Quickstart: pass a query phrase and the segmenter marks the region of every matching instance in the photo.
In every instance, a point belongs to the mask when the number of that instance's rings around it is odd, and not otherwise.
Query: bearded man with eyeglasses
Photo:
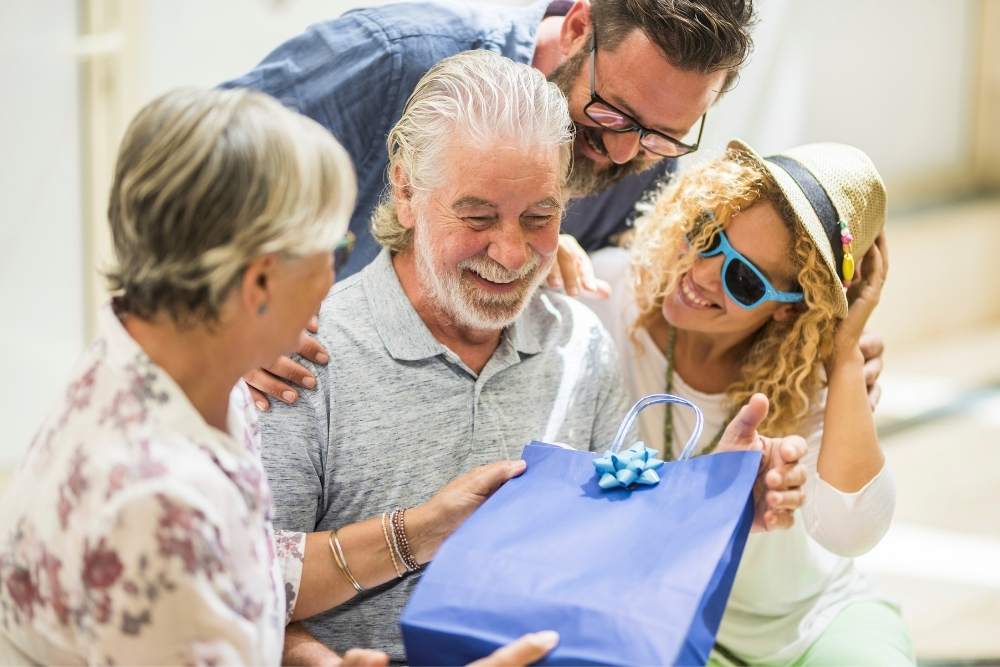
[[[403,106],[420,77],[439,60],[465,50],[486,49],[537,67],[569,97],[571,114],[578,134],[571,187],[575,199],[566,214],[562,230],[573,235],[588,252],[601,248],[626,227],[636,200],[659,179],[675,168],[675,158],[695,150],[706,112],[736,76],[751,51],[750,28],[754,20],[753,0],[562,0],[512,8],[477,2],[416,2],[360,9],[315,26],[278,47],[250,72],[223,85],[259,88],[325,126],[346,146],[358,171],[359,197],[350,225],[358,243],[342,276],[354,274],[373,259],[379,250],[368,229],[371,215],[386,184],[384,138],[402,113]],[[607,114],[610,109],[622,114],[616,121]]]

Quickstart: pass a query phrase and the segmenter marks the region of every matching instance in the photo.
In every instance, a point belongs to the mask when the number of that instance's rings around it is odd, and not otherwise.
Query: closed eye
[[[536,228],[540,228],[545,226],[557,216],[551,215],[526,215],[522,216],[522,220],[526,222],[529,226]]]
[[[494,224],[497,220],[497,216],[465,216],[461,219],[474,227],[480,228],[484,228]]]

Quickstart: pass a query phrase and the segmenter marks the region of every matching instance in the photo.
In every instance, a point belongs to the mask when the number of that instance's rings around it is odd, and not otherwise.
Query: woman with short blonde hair
[[[414,553],[429,559],[443,539],[493,490],[523,469],[523,462],[501,462],[468,472],[391,524],[377,517],[336,531],[305,534],[273,530],[270,488],[260,461],[256,414],[240,375],[292,349],[333,282],[332,247],[340,249],[355,195],[354,175],[346,153],[325,129],[257,92],[184,89],[164,94],[142,109],[128,128],[120,149],[108,210],[117,264],[108,273],[116,297],[100,314],[100,334],[84,355],[0,499],[0,664],[278,664],[282,659],[285,623],[329,609],[361,591],[414,571]],[[499,659],[535,660],[552,645],[547,635],[507,647]],[[355,650],[345,655],[345,664],[386,664],[382,652]],[[330,660],[333,652],[311,646],[309,659]],[[350,531],[352,549],[345,550],[337,534]],[[290,650],[283,658],[293,661],[307,658]]]

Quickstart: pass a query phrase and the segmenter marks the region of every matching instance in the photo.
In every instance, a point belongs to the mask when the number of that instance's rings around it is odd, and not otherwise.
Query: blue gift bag
[[[681,402],[697,411],[699,425],[678,461],[665,463],[657,471],[660,480],[656,485],[604,490],[599,486],[594,454],[531,441],[523,450],[527,472],[504,485],[445,542],[424,574],[400,619],[409,663],[415,665],[464,665],[529,632],[554,629],[560,633],[560,645],[540,664],[561,665],[604,664],[634,665],[705,664],[712,647],[752,521],[751,493],[761,460],[760,452],[736,452],[689,458],[700,431],[700,411],[685,400],[657,394],[637,403],[624,421],[612,449],[618,451],[639,409],[656,402]]]

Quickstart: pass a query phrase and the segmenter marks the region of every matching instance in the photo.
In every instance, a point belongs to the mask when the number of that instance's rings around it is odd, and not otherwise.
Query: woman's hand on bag
[[[532,664],[543,658],[558,644],[559,634],[553,631],[543,631],[525,635],[503,647],[486,657],[469,664],[469,667],[518,667]]]
[[[407,532],[413,543],[413,552],[417,561],[422,564],[431,560],[442,542],[474,511],[489,497],[506,482],[524,472],[527,464],[522,460],[507,460],[480,466],[459,476],[443,487],[425,503],[406,511],[405,519]]]
[[[806,480],[806,470],[800,461],[807,451],[805,440],[799,436],[789,436],[778,438],[761,436],[757,430],[768,414],[769,404],[767,397],[759,393],[753,395],[727,427],[715,452],[734,451],[762,451],[762,461],[753,492],[755,510],[752,529],[757,532],[790,527],[793,523],[793,512],[804,503],[805,495],[801,488]]]
[[[607,282],[597,279],[594,273],[593,264],[589,256],[572,235],[562,233],[559,238],[559,243],[556,260],[553,264],[547,279],[547,286],[554,289],[561,289],[571,296],[576,296],[585,291],[598,298],[607,298],[610,294],[610,287]]]
[[[268,410],[270,397],[278,399],[288,404],[292,404],[299,398],[296,387],[310,389],[316,388],[316,380],[307,368],[286,356],[281,356],[268,367],[254,370],[242,377],[248,385],[255,404],[261,410]],[[325,365],[329,360],[329,353],[310,333],[318,332],[318,319],[314,316],[300,336],[298,354],[320,365]]]

